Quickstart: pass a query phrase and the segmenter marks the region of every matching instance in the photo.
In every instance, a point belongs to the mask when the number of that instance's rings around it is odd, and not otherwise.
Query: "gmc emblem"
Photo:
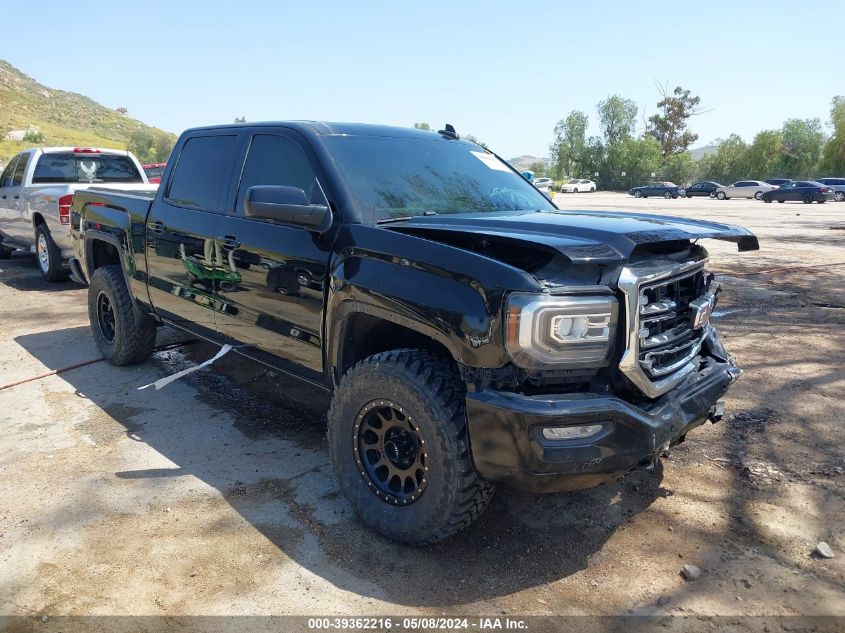
[[[690,302],[689,306],[691,311],[691,321],[693,329],[700,329],[704,327],[708,324],[714,308],[716,300],[715,294],[709,294]]]

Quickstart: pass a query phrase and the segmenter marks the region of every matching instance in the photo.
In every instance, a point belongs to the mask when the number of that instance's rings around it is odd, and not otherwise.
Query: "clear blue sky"
[[[410,125],[416,121],[454,124],[459,133],[473,133],[506,158],[521,154],[546,155],[555,122],[576,108],[589,114],[591,133],[597,132],[595,104],[613,92],[635,100],[644,115],[652,114],[658,97],[655,81],[690,88],[711,111],[692,120],[692,130],[700,134],[699,146],[736,131],[748,140],[760,129],[779,127],[787,117],[827,119],[832,96],[845,91],[843,76],[845,4],[842,0],[793,2],[550,2],[442,1],[410,2],[239,0],[128,2],[43,0],[4,4],[0,56],[48,86],[82,93],[110,107],[126,106],[133,117],[174,132],[198,125],[230,122],[238,115],[251,120],[314,119]]]

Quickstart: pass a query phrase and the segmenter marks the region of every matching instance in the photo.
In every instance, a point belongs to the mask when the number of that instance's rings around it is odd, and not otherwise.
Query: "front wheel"
[[[69,276],[69,271],[63,268],[62,263],[61,252],[53,240],[48,227],[44,224],[40,224],[36,229],[36,253],[40,271],[45,280],[50,282],[54,282],[66,280]]]
[[[780,199],[779,198],[778,203],[783,203],[786,201],[782,199]]]
[[[635,199],[636,198],[640,198],[644,196],[643,195],[640,191],[636,191],[634,194]]]
[[[716,198],[720,200],[724,200],[726,199],[726,195],[725,192],[721,192],[721,191],[716,193]]]
[[[673,195],[669,192],[665,192],[663,197],[666,199],[669,199],[673,197]]]
[[[762,199],[765,203],[771,203],[772,201],[772,200],[771,196],[767,195],[764,195]]]
[[[811,204],[813,201],[812,195],[806,194],[802,196],[802,202],[805,204]]]
[[[845,192],[843,192],[839,191],[834,194],[834,200],[840,202],[845,201]]]
[[[451,364],[431,352],[411,348],[377,354],[361,361],[343,377],[333,399],[328,417],[328,442],[331,459],[342,491],[361,520],[379,533],[401,542],[417,545],[439,542],[469,526],[486,509],[495,487],[477,473],[472,462],[466,420],[463,384]]]
[[[94,338],[99,350],[108,361],[117,366],[139,363],[149,357],[154,349],[156,333],[155,324],[148,316],[140,314],[136,308],[127,288],[122,269],[119,265],[109,265],[97,269],[92,277],[88,292],[88,312]]]

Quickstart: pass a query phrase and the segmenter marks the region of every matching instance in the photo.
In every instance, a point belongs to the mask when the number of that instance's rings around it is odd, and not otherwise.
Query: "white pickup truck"
[[[35,250],[42,275],[49,281],[65,280],[69,274],[67,260],[74,255],[70,232],[71,215],[70,211],[75,191],[89,187],[143,190],[155,190],[158,185],[150,185],[140,163],[129,151],[81,147],[48,147],[24,150],[12,158],[0,176],[0,259],[8,258],[15,249]]]

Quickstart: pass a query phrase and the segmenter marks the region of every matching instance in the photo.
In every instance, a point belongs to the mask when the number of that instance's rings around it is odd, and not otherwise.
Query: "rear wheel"
[[[776,202],[780,203],[784,203],[785,201],[786,200],[780,199]]]
[[[761,191],[757,191],[754,195],[754,197],[756,200],[760,200],[761,199],[763,194]]]
[[[637,190],[634,194],[635,199],[636,198],[640,198],[644,196],[643,195],[642,192],[638,191]]]
[[[403,349],[378,354],[361,361],[344,376],[334,396],[328,416],[328,440],[331,459],[342,491],[362,521],[385,536],[405,543],[420,545],[441,541],[467,527],[483,512],[493,495],[494,485],[480,477],[472,464],[466,421],[463,384],[451,364],[433,353],[421,350]]]
[[[667,191],[668,192],[665,192],[663,196],[665,199],[669,199],[673,197],[671,193]]]
[[[61,252],[54,242],[50,234],[48,227],[44,224],[40,224],[36,229],[36,251],[39,268],[42,275],[47,281],[54,282],[66,280],[69,276],[69,271],[62,266]]]
[[[155,323],[148,316],[140,314],[136,308],[127,288],[122,269],[119,265],[110,265],[96,269],[92,277],[88,292],[88,312],[94,338],[100,351],[107,360],[116,365],[127,365],[141,362],[150,356],[154,348],[156,333]]]
[[[724,200],[726,199],[726,195],[725,192],[721,192],[721,191],[716,193],[716,198],[720,200]]]
[[[595,187],[591,187],[589,191],[590,193],[591,191],[591,193],[596,191],[596,188]]]

